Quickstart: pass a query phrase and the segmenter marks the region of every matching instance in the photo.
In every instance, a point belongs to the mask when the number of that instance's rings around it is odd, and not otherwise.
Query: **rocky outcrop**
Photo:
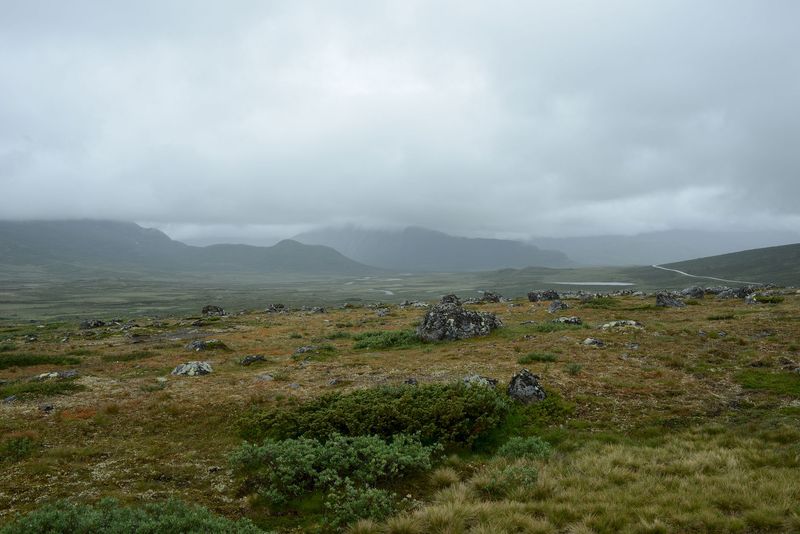
[[[463,309],[456,296],[455,302],[448,296],[428,311],[417,328],[417,336],[424,341],[454,340],[487,335],[493,330],[502,326],[502,322],[494,314],[487,312],[479,312]]]
[[[682,296],[697,299],[703,298],[705,294],[705,290],[702,287],[696,286],[690,287],[683,289],[680,293]]]
[[[178,365],[172,372],[171,375],[194,376],[205,375],[213,372],[211,364],[205,361],[191,361],[186,363]]]
[[[510,381],[507,391],[510,398],[521,403],[528,404],[540,401],[546,398],[546,393],[539,383],[539,376],[532,374],[528,369],[525,369],[513,375]]]
[[[686,304],[673,295],[669,293],[664,292],[656,293],[656,301],[655,305],[658,307],[665,307],[682,308],[686,306]]]

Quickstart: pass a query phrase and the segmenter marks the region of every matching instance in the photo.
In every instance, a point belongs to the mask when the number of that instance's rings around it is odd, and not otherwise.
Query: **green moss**
[[[775,373],[765,370],[753,369],[740,372],[736,377],[737,381],[744,387],[748,389],[768,391],[783,395],[800,396],[800,373],[782,372]]]

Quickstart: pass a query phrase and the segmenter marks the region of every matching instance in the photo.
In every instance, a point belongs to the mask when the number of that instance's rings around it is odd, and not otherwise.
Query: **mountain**
[[[531,266],[558,267],[570,265],[571,261],[564,253],[551,250],[543,250],[530,244],[508,240],[459,237],[419,227],[409,227],[402,230],[374,230],[351,227],[326,228],[299,234],[293,238],[303,243],[325,245],[332,247],[359,262],[387,269],[415,272],[467,272]]]
[[[533,238],[528,241],[535,246],[560,250],[580,265],[609,266],[640,265],[661,264],[752,249],[795,243],[800,241],[800,232],[717,232],[689,230],[670,230],[666,231],[645,233],[631,236],[609,235],[589,237],[557,238]]]
[[[674,269],[694,275],[720,278],[750,282],[771,283],[790,286],[800,286],[800,243],[773,247],[762,248],[668,264],[662,266],[670,269]]]
[[[259,247],[244,245],[216,245],[205,247],[190,246],[171,239],[161,231],[127,222],[88,220],[68,221],[0,221],[0,265],[20,267],[28,265],[47,268],[52,271],[69,271],[77,269],[142,270],[161,272],[238,272],[261,273],[334,274],[370,274],[377,270],[351,260],[329,247],[305,245],[291,240],[285,240],[271,247]]]

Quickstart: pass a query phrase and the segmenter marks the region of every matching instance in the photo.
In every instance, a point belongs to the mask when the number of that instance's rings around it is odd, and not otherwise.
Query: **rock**
[[[10,404],[17,400],[18,397],[15,395],[11,395],[9,396],[4,398],[2,401],[3,404]]]
[[[656,294],[656,307],[667,307],[682,308],[686,306],[686,304],[672,295],[668,293],[664,292],[660,292]]]
[[[557,291],[551,290],[540,291],[542,292],[534,291],[530,292],[527,294],[529,302],[547,301],[558,300],[560,297]]]
[[[472,374],[474,375],[469,375],[463,378],[462,382],[468,387],[474,386],[489,387],[493,388],[497,386],[498,380],[492,378],[481,376],[482,375]]]
[[[416,378],[410,377],[411,378],[407,378],[404,382],[404,384],[409,385],[415,386],[418,385],[418,382]]]
[[[554,300],[548,307],[548,313],[555,313],[558,311],[564,310],[570,307],[565,303],[560,300]]]
[[[25,343],[30,343],[37,342],[39,337],[35,334],[29,334],[25,336]]]
[[[705,290],[701,287],[697,286],[694,286],[683,289],[680,293],[682,296],[691,298],[696,299],[704,298],[705,294]]]
[[[229,350],[227,346],[221,340],[215,339],[211,339],[207,340],[195,340],[186,345],[185,348],[188,350],[197,352],[201,351],[216,350]]]
[[[596,338],[593,338],[589,337],[584,340],[582,344],[585,346],[601,347],[605,347],[605,343],[601,340]]]
[[[262,374],[260,374],[256,376],[256,380],[259,381],[273,381],[274,377],[270,374],[266,373]]]
[[[453,294],[449,294],[442,297],[439,304],[450,304],[458,306],[461,306],[461,301],[457,295]]]
[[[603,324],[601,328],[604,330],[615,328],[634,328],[641,329],[645,327],[640,322],[633,320],[616,320],[608,323]]]
[[[487,335],[493,330],[502,326],[502,322],[493,313],[472,311],[463,309],[460,305],[451,303],[440,303],[429,310],[424,317],[416,331],[418,337],[424,341],[454,340]]]
[[[243,366],[248,366],[254,363],[259,362],[263,362],[267,359],[262,355],[246,355],[239,363]]]
[[[294,354],[301,354],[313,352],[317,351],[317,347],[315,346],[302,346],[297,348],[294,352]]]
[[[524,369],[512,376],[507,391],[509,396],[514,400],[527,404],[540,401],[546,398],[547,395],[540,385],[538,376],[533,374],[528,369]]]
[[[276,304],[270,304],[265,310],[266,313],[286,313],[286,308],[284,304],[278,303],[274,303]]]
[[[105,322],[101,320],[95,319],[90,319],[88,320],[81,321],[80,326],[79,324],[80,329],[92,329],[101,327],[105,326]]]
[[[582,321],[579,317],[575,316],[564,316],[553,320],[552,322],[555,323],[573,325],[581,325]]]
[[[67,379],[76,378],[80,373],[76,370],[67,370],[65,371],[56,371],[43,373],[39,374],[36,378],[38,380]]]
[[[48,414],[52,413],[55,408],[53,404],[49,403],[39,404],[39,408],[43,413]]]
[[[319,314],[326,313],[326,309],[323,307],[313,307],[308,311],[313,314]]]
[[[629,350],[638,350],[640,347],[640,343],[630,342],[625,344],[625,348]]]
[[[179,365],[172,371],[171,375],[195,376],[204,375],[212,373],[213,371],[211,364],[205,361],[192,361]]]
[[[339,380],[335,378],[333,378],[328,381],[328,386],[335,386],[339,384]]]
[[[376,310],[376,315],[379,317],[385,317],[389,315],[390,311],[388,308],[380,308]]]
[[[289,388],[294,389],[299,389],[300,387],[301,386],[297,383],[290,383],[289,386]]]
[[[500,303],[506,300],[501,296],[492,292],[484,292],[481,301],[489,303]]]
[[[404,300],[405,301],[401,302],[399,306],[402,308],[410,307],[419,308],[428,308],[429,304],[425,302]]]
[[[207,305],[203,307],[201,312],[203,316],[222,316],[226,315],[226,314],[223,308],[215,305]]]

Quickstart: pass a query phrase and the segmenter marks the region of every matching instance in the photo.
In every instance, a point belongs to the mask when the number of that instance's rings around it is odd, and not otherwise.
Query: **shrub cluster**
[[[390,386],[354,391],[346,394],[334,392],[297,406],[248,413],[241,421],[241,431],[244,438],[256,441],[268,437],[279,439],[305,437],[323,440],[334,434],[353,436],[376,435],[387,439],[399,434],[418,435],[424,444],[440,443],[446,446],[459,445],[470,446],[476,438],[500,424],[508,413],[509,402],[506,396],[492,387],[467,387],[461,383],[412,386]]]
[[[419,344],[421,341],[413,330],[407,330],[403,331],[381,331],[365,332],[354,336],[355,343],[353,349],[369,349],[374,350],[396,348],[403,348]]]
[[[536,436],[524,437],[517,436],[511,438],[497,451],[497,455],[510,458],[528,458],[532,459],[539,458],[546,458],[552,453],[552,449],[549,443]]]
[[[83,533],[116,534],[174,534],[196,532],[215,534],[261,534],[264,532],[245,519],[232,521],[214,514],[202,507],[184,504],[178,501],[169,501],[165,503],[147,504],[141,507],[122,507],[114,499],[104,499],[96,505],[76,504],[65,501],[45,505],[23,516],[0,528],[0,534]]]

